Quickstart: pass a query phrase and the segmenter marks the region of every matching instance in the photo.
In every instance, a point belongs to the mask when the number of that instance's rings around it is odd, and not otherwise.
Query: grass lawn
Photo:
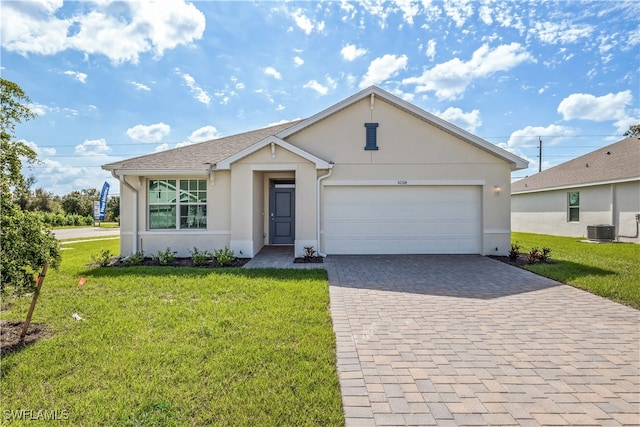
[[[325,270],[276,270],[208,269],[157,267],[109,268],[94,269],[87,267],[92,255],[106,248],[117,254],[118,240],[66,244],[59,271],[49,270],[32,322],[49,325],[54,335],[4,357],[1,364],[2,415],[9,410],[66,411],[71,425],[173,426],[194,425],[344,425],[339,383],[335,367],[335,342],[329,310],[328,284]],[[2,320],[24,320],[31,298],[21,298],[12,303],[3,302]],[[85,321],[76,321],[71,317],[76,311]],[[87,278],[84,286],[77,285],[80,276]]]
[[[536,273],[585,290],[623,304],[640,309],[640,245],[629,243],[583,243],[581,238],[576,238],[513,232],[511,239],[513,243],[517,242],[521,247],[521,253],[529,252],[532,247],[548,247],[552,249],[551,256],[553,263],[528,265],[526,268]]]

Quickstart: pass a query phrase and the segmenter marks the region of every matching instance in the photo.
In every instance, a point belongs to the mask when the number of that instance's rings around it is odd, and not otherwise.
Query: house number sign
[[[409,183],[405,180],[398,180],[397,183],[399,185],[406,185]]]

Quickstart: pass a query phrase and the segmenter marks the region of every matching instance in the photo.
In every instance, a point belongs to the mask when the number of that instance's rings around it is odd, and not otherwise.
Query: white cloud
[[[276,79],[281,80],[282,78],[281,74],[274,68],[272,67],[268,67],[264,69],[264,74],[275,78]]]
[[[428,58],[432,60],[434,59],[436,52],[436,39],[432,39],[428,41],[427,47],[425,53]]]
[[[241,82],[237,82],[239,83],[236,83],[235,88],[236,86],[236,89],[240,90],[245,89],[245,84]]]
[[[628,112],[626,107],[633,104],[633,96],[630,90],[626,90],[618,93],[611,93],[598,97],[591,94],[578,93],[570,95],[562,100],[558,106],[557,111],[562,115],[564,120],[571,120],[576,119],[596,121],[596,122],[613,121],[619,133],[626,131],[630,125],[637,123],[639,119],[638,114],[638,109],[633,112]],[[635,113],[636,117],[632,117]]]
[[[298,9],[291,14],[296,24],[299,28],[303,30],[306,35],[310,35],[313,30],[314,25],[308,17],[303,14],[302,9]]]
[[[322,95],[326,95],[328,91],[328,87],[324,86],[315,80],[310,80],[310,81],[306,83],[303,87],[304,88],[315,90],[318,94]]]
[[[301,58],[298,56],[296,56],[293,58],[294,64],[297,68],[298,67],[303,65],[305,61]]]
[[[478,12],[479,15],[482,21],[487,25],[491,25],[493,22],[493,20],[491,16],[491,12],[492,10],[490,6],[486,4],[483,4],[480,8]]]
[[[164,143],[157,146],[154,151],[155,153],[165,151],[169,149],[169,145],[168,143]]]
[[[47,114],[50,110],[51,112],[51,108],[42,104],[34,103],[33,104],[29,104],[28,108],[35,114],[39,116],[41,116]]]
[[[474,79],[487,77],[498,71],[507,71],[525,62],[535,62],[535,58],[518,43],[512,43],[508,45],[501,45],[492,50],[485,44],[476,50],[469,61],[463,61],[458,58],[437,65],[423,72],[422,76],[406,78],[401,82],[406,85],[417,84],[416,92],[434,91],[438,99],[455,99],[462,95],[466,88]]]
[[[137,90],[150,91],[151,91],[150,87],[149,87],[146,85],[138,82],[132,81],[128,82],[133,85]]]
[[[126,133],[131,139],[146,143],[157,143],[170,133],[170,126],[161,122],[150,125],[137,125],[127,130]]]
[[[86,83],[87,75],[87,74],[80,72],[68,70],[63,72],[63,74],[71,76],[82,83]]]
[[[434,112],[435,115],[464,129],[473,134],[483,123],[480,117],[479,110],[475,109],[470,112],[465,113],[460,108],[454,107],[449,107],[443,112]]]
[[[470,18],[474,14],[472,2],[469,0],[445,0],[443,3],[443,7],[446,15],[453,19],[457,27],[461,27],[465,24],[466,20]]]
[[[285,108],[286,107],[281,104],[280,104],[276,107],[276,111],[281,111],[285,109]]]
[[[400,9],[403,13],[403,21],[412,26],[414,22],[414,18],[418,13],[420,9],[417,2],[415,3],[411,0],[394,0],[394,2]]]
[[[362,48],[358,48],[353,44],[348,44],[343,47],[340,52],[343,58],[348,61],[353,61],[358,58],[366,54],[369,50]]]
[[[605,121],[621,119],[627,116],[625,110],[627,105],[631,104],[634,99],[630,90],[615,93],[610,93],[603,96],[597,97],[591,94],[578,93],[570,95],[562,100],[558,106],[557,111],[562,114],[564,120],[581,119],[596,121]]]
[[[192,132],[188,138],[189,142],[199,142],[211,140],[217,138],[221,136],[220,132],[213,126],[207,125],[196,130]]]
[[[104,138],[92,140],[86,140],[81,144],[77,145],[75,148],[75,153],[82,156],[105,156],[111,149]]]
[[[382,82],[395,75],[402,69],[406,69],[408,59],[406,55],[402,55],[398,57],[396,55],[386,54],[384,56],[374,59],[370,64],[367,72],[364,76],[359,86],[362,89]]]
[[[172,49],[180,45],[187,45],[202,37],[205,27],[205,16],[191,3],[180,0],[163,3],[161,8],[156,2],[131,1],[115,3],[108,1],[83,2],[82,7],[77,7],[64,14],[58,13],[63,1],[31,2],[2,2],[2,33],[3,47],[10,51],[14,51],[24,55],[31,54],[52,55],[65,50],[76,50],[89,54],[105,55],[115,64],[126,62],[138,63],[140,54],[150,52],[157,58],[161,57],[165,50]]]
[[[25,144],[31,148],[38,156],[39,157],[43,155],[46,156],[51,156],[55,155],[57,151],[55,147],[39,147],[35,142],[23,140],[19,140],[19,142],[21,142]]]
[[[536,147],[539,143],[539,137],[541,137],[543,141],[543,145],[554,145],[559,144],[562,140],[566,140],[566,137],[575,135],[575,130],[569,127],[553,124],[546,127],[536,126],[528,126],[522,129],[512,132],[507,143],[507,147]]]
[[[558,23],[546,21],[548,22],[537,22],[530,31],[533,35],[543,42],[550,44],[561,44],[574,43],[581,39],[590,37],[594,29],[588,25],[582,25],[572,24],[565,21]]]
[[[182,77],[187,85],[190,89],[192,93],[198,101],[206,105],[209,105],[211,101],[211,97],[206,91],[196,84],[195,79],[191,75],[187,73],[183,73],[178,69],[176,69],[176,73]]]

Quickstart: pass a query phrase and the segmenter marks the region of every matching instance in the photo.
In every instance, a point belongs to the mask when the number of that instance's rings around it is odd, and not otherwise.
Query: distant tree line
[[[43,221],[52,226],[93,224],[93,203],[100,199],[100,192],[95,188],[76,190],[62,196],[55,195],[41,188],[31,189],[37,180],[31,175],[26,181],[25,187],[17,194],[16,201],[22,210],[41,213],[50,215],[42,215]],[[120,201],[119,196],[112,196],[108,198],[104,221],[111,222],[119,222]],[[70,217],[61,222],[60,217]],[[77,218],[85,219],[79,224]]]

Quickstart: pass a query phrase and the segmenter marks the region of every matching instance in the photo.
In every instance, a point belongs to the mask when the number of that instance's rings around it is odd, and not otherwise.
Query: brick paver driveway
[[[640,316],[638,311],[485,257],[475,256],[329,256],[325,264],[329,273],[332,317],[337,340],[338,367],[347,425],[640,425]]]

